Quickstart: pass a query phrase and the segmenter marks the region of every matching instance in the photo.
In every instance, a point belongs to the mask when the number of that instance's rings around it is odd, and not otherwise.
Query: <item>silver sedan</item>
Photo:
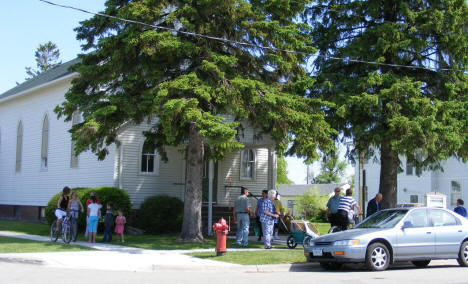
[[[462,267],[468,266],[468,219],[446,209],[418,207],[420,208],[405,208],[391,209],[380,211],[365,219],[354,228],[346,231],[329,234],[313,239],[305,239],[304,244],[304,254],[309,262],[319,262],[321,266],[327,269],[339,269],[343,263],[365,263],[370,270],[386,270],[390,264],[397,262],[410,261],[417,267],[426,267],[432,259],[456,259]]]

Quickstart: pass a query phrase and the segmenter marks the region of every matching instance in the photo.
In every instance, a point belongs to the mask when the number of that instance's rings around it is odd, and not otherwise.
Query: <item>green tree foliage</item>
[[[25,67],[28,76],[26,80],[30,79],[62,63],[59,59],[60,55],[60,52],[56,44],[55,44],[50,41],[39,45],[35,52],[35,57],[37,68],[37,70],[32,69],[32,67]]]
[[[114,143],[119,127],[125,122],[137,123],[150,122],[153,117],[159,118],[146,136],[157,148],[162,158],[167,159],[165,148],[169,146],[187,146],[187,169],[184,205],[184,217],[180,239],[188,241],[202,241],[201,224],[201,190],[204,158],[221,159],[225,153],[244,147],[235,139],[236,131],[240,123],[248,121],[261,133],[268,133],[277,144],[278,151],[283,152],[291,145],[286,154],[293,153],[311,160],[318,158],[317,147],[327,151],[335,146],[330,139],[334,132],[325,121],[321,101],[303,97],[314,81],[304,70],[308,54],[314,51],[309,27],[296,21],[299,14],[304,12],[305,0],[291,2],[285,1],[206,0],[202,1],[184,0],[178,1],[108,0],[104,14],[153,24],[174,30],[168,30],[97,16],[82,22],[76,38],[86,41],[82,49],[94,51],[80,56],[81,62],[72,68],[81,75],[74,80],[64,103],[56,108],[57,115],[70,120],[74,111],[81,110],[84,121],[71,129],[78,153],[90,148],[102,160],[107,154],[107,146]],[[224,40],[219,41],[182,32],[204,34],[250,44],[246,45]],[[280,51],[273,48],[303,51],[299,54]],[[226,115],[235,119],[230,122],[225,121]],[[268,50],[251,45],[267,46]]]
[[[310,7],[307,20],[314,29],[314,36],[317,41],[320,56],[314,63],[314,77],[317,81],[311,93],[336,105],[327,109],[327,119],[344,137],[353,139],[357,151],[363,153],[370,149],[377,149],[380,153],[381,170],[379,191],[385,196],[384,207],[393,207],[396,202],[397,171],[400,165],[399,155],[403,155],[417,167],[431,169],[440,167],[440,161],[452,156],[464,159],[468,158],[468,121],[468,76],[466,70],[468,58],[468,10],[465,0],[445,0],[429,1],[425,0],[331,1],[318,0]],[[358,60],[387,64],[385,65],[363,63]],[[336,60],[331,57],[342,57],[346,60]],[[461,72],[443,69],[457,69]],[[394,64],[412,67],[405,68]]]
[[[287,162],[284,156],[283,155],[279,155],[277,159],[277,183],[278,185],[283,184],[290,184],[294,183],[290,180],[289,179],[287,175],[288,173],[287,166]]]
[[[305,219],[317,220],[321,220],[326,210],[326,205],[328,201],[329,197],[326,195],[320,195],[319,190],[315,187],[311,186],[311,188],[307,192],[300,196],[297,202],[299,214]]]
[[[320,184],[337,183],[341,182],[344,177],[347,165],[346,161],[339,160],[339,156],[337,152],[332,151],[328,154],[323,156],[321,163],[321,170],[319,175],[314,179],[315,183]]]

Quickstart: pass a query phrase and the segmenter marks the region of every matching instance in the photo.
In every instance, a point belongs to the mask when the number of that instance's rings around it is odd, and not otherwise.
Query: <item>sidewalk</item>
[[[36,264],[59,268],[92,269],[118,271],[145,271],[149,272],[159,270],[175,269],[194,270],[204,270],[229,269],[251,271],[263,271],[263,268],[255,266],[248,266],[198,258],[185,255],[185,253],[204,251],[209,252],[214,251],[214,249],[185,250],[149,250],[131,247],[100,243],[91,243],[78,241],[72,244],[94,249],[93,251],[69,252],[35,253],[14,253],[0,254],[0,261]],[[50,242],[48,237],[3,231],[0,231],[0,236],[18,238],[44,242]],[[264,268],[271,272],[272,269],[285,271],[289,270],[290,265],[270,265]],[[233,251],[262,250],[260,249],[234,249],[228,251]],[[248,241],[256,241],[257,237],[251,236]]]

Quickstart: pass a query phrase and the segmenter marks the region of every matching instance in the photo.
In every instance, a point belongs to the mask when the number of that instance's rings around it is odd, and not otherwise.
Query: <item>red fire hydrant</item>
[[[221,218],[218,222],[213,224],[213,229],[216,233],[217,239],[217,244],[216,248],[217,256],[220,256],[225,254],[227,250],[226,247],[226,237],[228,233],[228,226],[225,219]]]

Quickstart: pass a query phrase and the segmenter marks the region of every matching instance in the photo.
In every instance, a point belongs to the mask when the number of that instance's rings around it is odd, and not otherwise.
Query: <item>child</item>
[[[88,222],[88,242],[93,243],[95,243],[96,234],[97,230],[98,220],[99,209],[101,208],[101,204],[97,204],[97,200],[96,196],[91,196],[91,202],[88,206],[87,212]]]
[[[119,209],[118,212],[118,217],[116,218],[116,222],[115,233],[120,235],[122,244],[124,241],[124,226],[126,222],[126,218],[123,215],[122,209]]]
[[[99,199],[95,191],[91,191],[90,194],[90,198],[88,198],[86,202],[86,204],[87,208],[90,203],[91,205],[91,199],[94,195],[96,198],[97,202],[95,203],[100,204],[101,204]],[[86,218],[86,223],[85,238],[88,239],[88,218]],[[100,212],[99,210],[98,219],[100,216]]]
[[[111,242],[112,240],[112,233],[111,231],[114,224],[113,215],[113,206],[112,202],[108,202],[107,204],[105,217],[104,220],[104,227],[105,225],[104,232],[104,236],[102,240],[102,242]]]
[[[76,220],[78,219],[79,211],[80,206],[81,208],[81,213],[84,213],[84,208],[81,202],[78,198],[78,196],[76,192],[74,192],[71,194],[71,198],[68,203],[68,211],[70,214],[71,218],[75,219]],[[76,241],[76,230],[74,235],[72,240],[75,241]]]

